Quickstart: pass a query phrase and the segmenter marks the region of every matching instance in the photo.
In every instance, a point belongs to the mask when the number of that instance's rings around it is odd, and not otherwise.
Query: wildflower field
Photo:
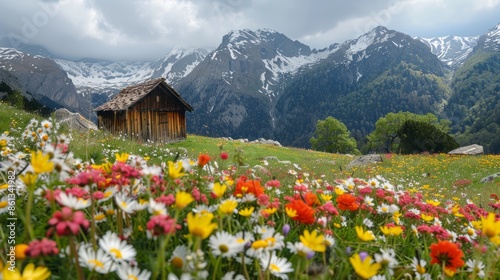
[[[498,178],[486,183],[479,182],[481,178],[500,171],[500,156],[452,157],[445,155],[385,155],[383,164],[346,170],[345,166],[353,157],[189,135],[187,141],[169,144],[140,143],[98,132],[75,133],[50,121],[19,113],[1,103],[0,158],[0,279],[500,279],[500,186]]]

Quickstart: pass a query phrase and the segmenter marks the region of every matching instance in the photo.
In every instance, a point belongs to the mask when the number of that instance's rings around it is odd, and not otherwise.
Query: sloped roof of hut
[[[129,86],[123,89],[109,101],[94,109],[94,111],[120,111],[125,110],[129,108],[140,100],[148,94],[155,88],[159,85],[162,84],[171,92],[173,96],[179,100],[186,108],[190,113],[193,109],[172,87],[165,82],[165,78],[156,78],[158,79],[149,80],[139,84]]]

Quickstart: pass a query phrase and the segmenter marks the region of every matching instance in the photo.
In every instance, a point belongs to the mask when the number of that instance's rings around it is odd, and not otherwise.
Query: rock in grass
[[[364,155],[357,158],[350,162],[346,167],[348,169],[358,166],[362,166],[376,163],[383,162],[382,156],[377,154],[371,154],[367,155]]]
[[[480,180],[481,183],[485,183],[493,181],[494,179],[500,177],[500,171],[499,173],[493,174],[485,177]]]
[[[458,148],[447,153],[450,155],[475,155],[482,154],[484,153],[483,146],[477,144],[474,144],[470,145]]]
[[[54,114],[56,122],[60,123],[64,123],[68,125],[70,129],[76,130],[82,132],[90,130],[98,130],[96,125],[92,122],[82,116],[78,113],[73,113],[64,108],[56,110]]]

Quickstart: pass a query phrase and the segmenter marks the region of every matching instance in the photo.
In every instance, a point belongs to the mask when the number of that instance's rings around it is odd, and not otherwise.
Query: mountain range
[[[0,40],[0,80],[49,107],[65,107],[88,116],[90,109],[103,103],[125,86],[153,78],[164,77],[195,109],[188,117],[188,132],[211,136],[229,136],[235,138],[273,138],[285,145],[308,147],[317,120],[332,116],[344,122],[361,146],[365,138],[374,128],[374,123],[388,112],[409,111],[421,114],[432,113],[452,121],[453,131],[463,145],[471,141],[486,145],[486,152],[500,152],[500,123],[498,78],[499,74],[500,24],[483,34],[473,37],[461,37],[413,38],[408,35],[379,26],[358,38],[317,50],[270,29],[232,31],[223,37],[220,45],[215,49],[173,49],[156,61],[119,62],[90,59],[71,61],[57,58],[38,46],[23,45],[12,48],[6,39]]]

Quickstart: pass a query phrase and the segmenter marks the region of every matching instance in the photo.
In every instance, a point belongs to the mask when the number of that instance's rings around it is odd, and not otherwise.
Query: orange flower
[[[359,204],[356,200],[356,199],[357,198],[350,194],[341,194],[343,195],[339,195],[336,200],[338,205],[338,208],[341,210],[345,210],[354,211],[358,209],[359,208]]]
[[[315,194],[311,192],[307,192],[304,196],[305,196],[305,200],[308,205],[311,206],[319,206],[321,204],[318,198]]]
[[[200,154],[198,158],[198,163],[197,163],[200,168],[205,166],[210,160],[211,159],[209,155],[207,154]]]
[[[242,176],[238,179],[234,193],[234,196],[239,197],[240,197],[246,194],[250,193],[254,194],[255,197],[259,197],[262,193],[263,194],[265,189],[262,187],[260,181],[254,180],[247,180],[246,176]]]
[[[292,209],[294,210],[296,214],[292,219],[296,221],[298,221],[304,224],[312,224],[316,221],[314,216],[315,210],[311,207],[301,200],[299,199],[300,200],[295,200],[289,203],[285,206],[285,209]]]
[[[456,244],[449,241],[440,241],[437,243],[431,244],[430,248],[431,264],[435,264],[444,265],[447,270],[454,272],[465,264],[462,258],[463,258],[464,254],[461,249],[458,248]]]

